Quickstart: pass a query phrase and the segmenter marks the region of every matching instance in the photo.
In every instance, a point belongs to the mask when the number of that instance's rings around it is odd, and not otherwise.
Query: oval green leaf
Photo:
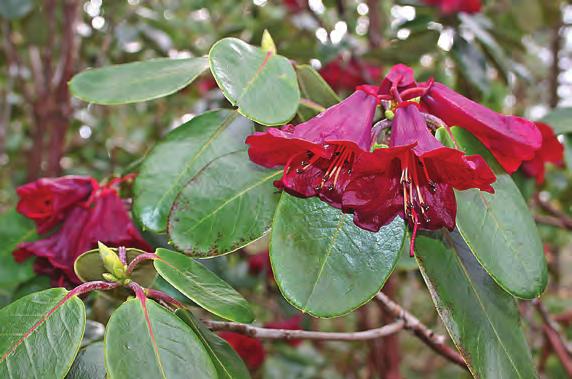
[[[175,314],[189,325],[200,339],[210,356],[212,361],[216,368],[218,375],[218,379],[250,379],[251,377],[247,367],[240,357],[229,343],[212,332],[203,324],[188,310],[178,309]]]
[[[87,102],[106,105],[114,105],[140,102],[160,98],[176,92],[188,85],[208,67],[208,59],[204,57],[179,59],[162,58],[146,61],[116,65],[88,70],[80,73],[73,77],[69,84],[70,91],[76,97]]]
[[[9,20],[15,20],[21,18],[25,16],[33,9],[34,5],[34,0],[0,0],[0,16],[1,16]]]
[[[105,280],[101,274],[108,272],[103,263],[98,249],[93,249],[84,253],[77,258],[74,264],[74,270],[79,279],[83,282]],[[146,260],[137,265],[131,276],[132,279],[143,287],[150,287],[153,283],[157,274],[151,260]],[[120,287],[109,291],[101,292],[103,294],[123,299],[132,294],[132,292],[124,287]],[[126,254],[128,263],[132,261],[136,256],[147,252],[134,248],[128,248]],[[117,248],[112,248],[113,251],[117,252]]]
[[[60,304],[69,292],[62,288],[54,288],[28,295],[7,306],[0,310],[0,367],[0,378],[24,379],[35,378],[63,378],[69,370],[80,347],[86,321],[86,315],[84,303],[75,296]]]
[[[496,182],[492,185],[495,190],[494,195],[474,189],[463,191],[456,191],[457,205],[457,227],[473,253],[484,268],[502,288],[519,298],[531,299],[540,295],[547,285],[547,268],[542,245],[534,220],[518,188],[510,176],[503,170],[480,142],[468,132],[456,127],[451,129],[459,146],[468,154],[479,154],[485,158],[497,176]],[[439,129],[437,136],[448,144],[446,133]]]
[[[306,121],[320,113],[324,109],[336,104],[341,100],[317,71],[309,65],[297,65],[295,68],[302,97],[297,113],[298,117],[303,121]]]
[[[263,168],[251,162],[246,151],[239,151],[222,157],[210,163],[186,185],[174,202],[169,218],[168,231],[173,243],[178,249],[196,257],[206,257],[224,254],[234,251],[261,237],[270,227],[276,206],[280,197],[273,186],[273,181],[278,179],[282,174],[282,170],[271,170]]]
[[[155,267],[161,276],[183,294],[205,309],[218,316],[233,321],[248,323],[254,321],[254,315],[247,301],[235,290],[228,284],[201,264],[183,254],[160,248],[155,252],[160,258],[154,261]]]
[[[228,110],[216,110],[204,113],[194,118],[171,132],[160,142],[153,149],[144,160],[134,186],[134,198],[133,211],[136,218],[147,228],[156,232],[166,231],[167,225],[167,218],[176,197],[183,188],[185,184],[207,164],[220,156],[233,152],[246,149],[244,142],[245,138],[253,132],[253,123],[240,116],[237,112]]]
[[[172,313],[151,300],[145,299],[131,299],[121,305],[112,315],[107,326],[105,338],[105,365],[111,379],[129,379],[136,378],[140,379],[177,378],[212,379],[217,378],[217,372],[208,354],[199,339],[188,325]]]
[[[436,307],[450,335],[465,359],[471,372],[475,378],[517,378],[528,379],[537,377],[525,336],[522,330],[518,307],[513,297],[495,283],[470,252],[468,247],[458,233],[446,234],[448,249],[442,242],[419,236],[416,242],[416,256],[424,279],[428,287]]]
[[[375,234],[354,226],[351,215],[346,215],[315,198],[307,199],[300,199],[284,193],[277,207],[272,230],[270,248],[271,263],[276,281],[284,297],[293,305],[302,311],[318,317],[332,317],[345,314],[368,302],[382,287],[396,265],[403,241],[405,229],[403,221],[398,218]]]
[[[238,106],[239,113],[261,124],[268,125],[278,125],[286,123],[295,115],[300,97],[295,71],[287,58],[248,44],[236,38],[224,38],[213,45],[209,53],[209,60],[210,68],[216,81],[226,97],[233,105]]]
[[[106,377],[106,372],[104,362],[104,346],[103,342],[95,342],[81,349],[78,354],[66,378],[67,379],[102,379]]]

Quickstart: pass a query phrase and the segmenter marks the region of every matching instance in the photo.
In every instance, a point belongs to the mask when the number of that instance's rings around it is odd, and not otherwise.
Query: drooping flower
[[[261,342],[257,339],[234,332],[224,331],[218,333],[218,336],[222,338],[228,342],[243,360],[248,368],[253,371],[258,369],[264,362],[266,355],[264,348]]]
[[[303,320],[303,314],[297,314],[287,319],[265,323],[264,327],[271,329],[299,330],[303,329],[302,328],[301,324]],[[288,339],[287,343],[295,347],[302,343],[302,340],[298,339]]]
[[[432,134],[416,103],[406,102],[396,107],[391,132],[391,140],[388,148],[375,149],[371,157],[360,156],[354,166],[354,174],[343,195],[343,210],[354,214],[354,222],[361,228],[375,232],[398,216],[402,217],[413,230],[411,247],[410,251],[413,255],[414,241],[418,229],[427,230],[436,230],[444,227],[452,231],[455,227],[456,203],[453,187],[459,190],[474,188],[493,193],[491,185],[497,178],[481,156],[467,156],[461,151],[443,146]]]
[[[541,184],[544,182],[545,168],[545,164],[549,162],[559,166],[563,165],[563,159],[564,147],[558,140],[552,128],[547,124],[540,122],[534,122],[542,136],[542,143],[540,149],[536,151],[534,157],[530,160],[523,162],[521,168],[526,175],[536,179],[537,184]]]
[[[324,79],[334,90],[339,91],[344,90],[351,91],[358,86],[370,82],[376,83],[380,80],[382,71],[380,67],[366,62],[356,57],[352,57],[348,60],[344,60],[342,56],[338,56],[337,58],[329,62],[320,69],[319,73]]]
[[[250,274],[254,275],[258,275],[264,272],[268,278],[273,278],[273,274],[270,261],[269,252],[268,250],[256,254],[252,254],[248,256],[248,270]]]
[[[89,193],[84,201],[75,203],[69,210],[65,209],[63,217],[56,216],[63,221],[61,228],[45,238],[32,242],[25,242],[19,244],[13,254],[16,261],[21,262],[32,256],[37,256],[34,268],[37,273],[49,275],[54,286],[69,286],[81,283],[74,272],[73,267],[76,258],[84,252],[97,247],[98,240],[109,246],[126,246],[147,250],[151,249],[150,245],[143,239],[131,220],[125,205],[119,196],[116,189],[111,186],[103,186]],[[30,208],[25,208],[32,214],[37,214],[33,204],[29,203]],[[75,193],[69,193],[70,198],[75,198]],[[48,231],[54,229],[57,225],[53,225]]]
[[[373,139],[371,127],[377,104],[377,94],[364,90],[356,90],[353,94],[343,101],[329,108],[314,118],[296,126],[286,125],[280,129],[270,128],[263,132],[258,132],[246,138],[246,143],[250,145],[248,152],[251,160],[260,165],[270,168],[284,165],[284,172],[282,178],[274,183],[276,187],[298,197],[307,197],[318,196],[324,201],[335,207],[341,207],[341,195],[348,182],[355,159],[363,152],[369,152]]]
[[[480,0],[423,0],[426,4],[438,7],[444,15],[448,15],[463,12],[471,14],[480,12],[482,5]]]
[[[17,211],[23,215],[33,220],[36,224],[38,233],[44,233],[50,230],[64,219],[69,211],[78,203],[86,201],[98,185],[94,179],[88,177],[72,176],[65,176],[58,178],[42,178],[22,186],[17,189],[17,193],[19,197],[19,201],[17,205]]]
[[[525,161],[532,159],[542,143],[542,136],[533,122],[520,117],[503,115],[495,112],[457,93],[441,83],[432,83],[425,94],[421,98],[422,104],[429,113],[436,116],[450,126],[457,126],[466,129],[484,144],[507,172],[512,173]]]

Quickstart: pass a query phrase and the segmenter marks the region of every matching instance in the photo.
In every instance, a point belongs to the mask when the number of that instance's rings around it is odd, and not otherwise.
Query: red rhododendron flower
[[[286,319],[278,321],[269,322],[263,325],[264,327],[272,329],[299,330],[302,330],[301,323],[303,319],[303,315],[299,314]],[[299,345],[303,341],[299,339],[288,339],[287,343],[295,347]]]
[[[563,159],[564,147],[558,140],[552,128],[547,124],[539,122],[535,122],[536,125],[542,136],[542,142],[541,146],[532,159],[522,163],[522,169],[525,174],[536,179],[537,184],[541,184],[544,182],[545,168],[545,163],[549,162],[559,166],[563,165]]]
[[[512,173],[520,166],[523,161],[532,159],[541,145],[542,137],[534,123],[523,118],[512,116],[501,115],[479,104],[468,99],[442,84],[438,83],[432,83],[422,98],[422,103],[428,112],[438,117],[450,126],[458,126],[468,130],[486,146],[507,172]]]
[[[19,187],[17,191],[20,200],[17,205],[17,211],[23,215],[35,221],[37,227],[38,233],[45,233],[63,220],[66,216],[73,206],[88,199],[93,190],[98,187],[93,178],[74,176],[66,176],[59,178],[43,178]]]
[[[349,61],[346,61],[340,56],[335,59],[327,63],[319,72],[326,82],[336,91],[345,90],[350,91],[362,84],[369,82],[377,82],[380,80],[382,71],[380,67],[372,65],[353,56]]]
[[[264,362],[266,354],[262,343],[257,339],[237,333],[225,331],[217,333],[219,336],[228,342],[243,360],[248,368],[253,371],[259,368]]]
[[[291,12],[294,13],[298,13],[302,11],[306,8],[308,1],[306,0],[282,0],[283,5]]]
[[[100,241],[109,246],[126,246],[147,250],[151,249],[150,245],[143,239],[131,220],[125,205],[114,188],[108,186],[92,190],[88,195],[89,199],[83,202],[79,202],[66,213],[61,228],[44,239],[32,242],[26,242],[19,244],[14,252],[15,260],[20,262],[32,256],[39,257],[34,266],[35,271],[40,274],[46,274],[51,277],[53,285],[79,284],[80,282],[73,270],[73,265],[77,257],[86,251],[97,247],[97,242]],[[68,195],[73,198],[75,194]],[[33,211],[33,207],[27,210]]]
[[[375,150],[372,157],[361,155],[355,164],[354,175],[343,195],[343,211],[354,213],[354,222],[361,228],[375,232],[398,216],[404,218],[413,229],[411,249],[413,255],[414,241],[418,229],[435,230],[444,227],[452,231],[455,227],[456,203],[453,187],[460,190],[476,188],[493,193],[491,185],[496,178],[482,157],[475,155],[466,157],[461,151],[443,146],[431,133],[416,103],[403,103],[397,107],[392,124],[390,147]]]
[[[469,13],[476,13],[480,12],[482,4],[481,5],[481,0],[423,0],[426,4],[439,7],[442,13],[446,15],[462,12]]]
[[[246,143],[250,145],[249,152],[250,159],[256,163],[269,168],[284,165],[284,172],[282,178],[275,182],[275,186],[293,195],[300,197],[318,196],[331,205],[339,208],[343,190],[348,182],[353,163],[358,155],[363,152],[369,152],[373,139],[371,128],[377,103],[377,95],[362,90],[358,90],[345,100],[331,107],[312,119],[296,126],[287,125],[280,129],[271,128],[247,137]]]
[[[273,277],[270,259],[268,250],[257,254],[252,254],[248,256],[248,268],[249,272],[253,275],[258,275],[264,271],[269,278]]]

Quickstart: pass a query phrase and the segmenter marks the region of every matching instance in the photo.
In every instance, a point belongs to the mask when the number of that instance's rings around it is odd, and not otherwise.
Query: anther
[[[297,175],[298,174],[302,174],[303,172],[303,170],[299,168],[297,169],[296,170]]]

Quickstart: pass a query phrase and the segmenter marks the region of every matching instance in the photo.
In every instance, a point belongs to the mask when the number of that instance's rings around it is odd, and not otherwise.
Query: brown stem
[[[367,0],[367,4],[369,9],[369,17],[368,36],[368,40],[370,49],[378,48],[382,45],[383,41],[382,30],[382,22],[380,13],[378,0]]]
[[[203,320],[207,327],[214,331],[231,331],[257,338],[264,339],[282,339],[286,340],[297,339],[320,340],[341,341],[362,341],[380,338],[397,332],[403,328],[404,321],[397,321],[379,328],[356,332],[326,332],[298,330],[272,329],[257,327],[241,323],[206,320]]]
[[[380,377],[388,379],[401,379],[400,368],[400,360],[401,362],[399,337],[398,333],[384,337],[380,342],[379,354],[378,358],[381,366]],[[384,286],[382,291],[386,296],[390,298],[395,296],[395,276],[391,276]],[[384,306],[380,304],[383,312],[382,315],[382,323],[386,324],[392,322],[394,318],[393,314],[386,311]]]
[[[404,325],[403,328],[412,332],[434,351],[461,367],[467,369],[467,367],[464,359],[460,354],[445,343],[446,339],[444,336],[438,335],[422,323],[414,316],[399,305],[390,299],[383,293],[377,293],[376,298],[382,305],[384,309],[398,319],[404,321]]]
[[[560,74],[559,59],[559,55],[561,48],[562,43],[561,28],[562,23],[560,21],[552,28],[551,45],[552,63],[549,81],[549,106],[552,108],[556,108],[559,102],[559,98],[558,91],[559,82],[558,78]]]

